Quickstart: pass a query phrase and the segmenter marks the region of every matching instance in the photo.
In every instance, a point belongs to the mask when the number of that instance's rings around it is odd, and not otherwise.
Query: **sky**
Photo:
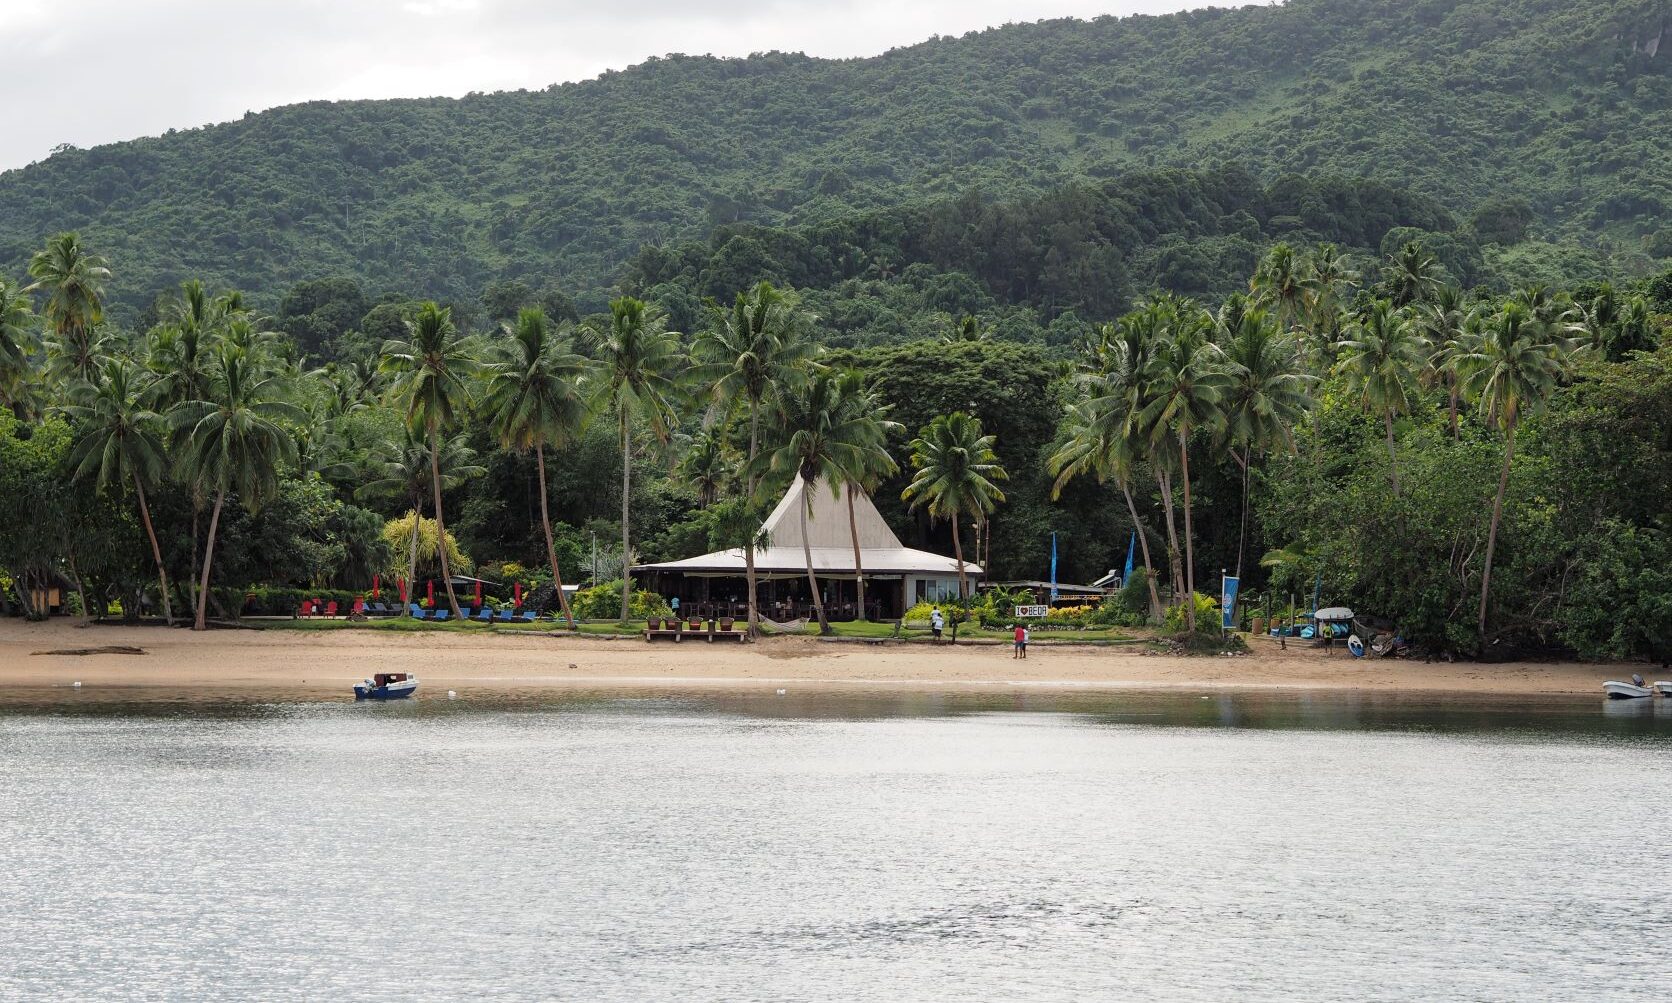
[[[544,0],[74,0],[0,0],[0,94],[6,97],[6,127],[0,130],[0,171],[43,159],[60,143],[84,147],[236,119],[251,111],[315,99],[457,96],[474,91],[530,89],[592,77],[670,52],[739,56],[775,49],[829,57],[869,56],[931,37],[1044,18],[1161,13],[1200,5],[1200,0]]]

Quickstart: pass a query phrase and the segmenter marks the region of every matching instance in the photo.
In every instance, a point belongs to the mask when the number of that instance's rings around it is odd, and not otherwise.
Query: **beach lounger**
[[[520,622],[531,623],[535,622],[537,618],[537,613],[533,610],[525,610],[515,618]]]
[[[511,622],[518,616],[513,610],[507,609],[501,609],[495,614],[494,618],[495,622]]]
[[[446,609],[438,609],[433,611],[429,618],[430,620],[438,622],[448,620],[450,616],[450,610]]]
[[[415,620],[423,620],[427,619],[427,614],[421,607],[414,603],[408,605],[408,615]]]
[[[494,611],[490,608],[486,607],[482,607],[475,615],[469,618],[478,622],[487,623],[491,624],[495,618]]]

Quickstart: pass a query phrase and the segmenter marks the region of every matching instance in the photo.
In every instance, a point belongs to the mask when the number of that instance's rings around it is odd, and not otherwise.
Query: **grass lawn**
[[[417,633],[439,631],[460,633],[501,632],[560,632],[567,629],[561,619],[542,619],[532,623],[497,623],[489,625],[471,621],[418,622],[405,616],[358,621],[339,619],[277,619],[255,621],[264,629],[311,631],[353,630]],[[882,639],[927,640],[932,636],[930,630],[905,628],[896,635],[893,622],[838,622],[831,625],[837,637]],[[1138,643],[1144,639],[1118,629],[1036,630],[1032,633],[1034,642],[1067,642]],[[630,621],[625,631],[614,621],[577,624],[578,632],[591,635],[640,634],[645,628],[645,621]],[[963,625],[959,630],[960,639],[1010,640],[1010,630],[984,628],[974,625]],[[943,638],[950,641],[952,634],[949,626],[943,633]],[[816,636],[815,628],[801,636]]]

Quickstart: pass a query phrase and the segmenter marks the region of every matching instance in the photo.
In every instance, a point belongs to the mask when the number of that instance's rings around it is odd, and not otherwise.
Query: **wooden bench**
[[[735,621],[730,616],[717,621],[713,620],[708,621],[707,634],[708,640],[711,644],[715,639],[743,641],[747,634],[747,630],[737,630]]]
[[[665,621],[660,619],[649,619],[645,632],[645,637],[648,642],[660,638],[668,638],[677,642],[681,640],[684,632],[680,628],[680,623],[676,620]]]

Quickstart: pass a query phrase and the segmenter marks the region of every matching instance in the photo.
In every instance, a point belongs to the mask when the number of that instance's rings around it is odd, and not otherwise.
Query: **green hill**
[[[673,56],[575,85],[453,99],[309,103],[246,116],[240,121],[88,150],[68,150],[0,177],[0,265],[13,274],[48,232],[79,228],[110,258],[129,309],[190,275],[249,290],[269,306],[298,279],[346,273],[378,288],[464,299],[497,279],[569,287],[591,306],[644,244],[699,238],[721,224],[814,225],[909,202],[944,201],[970,190],[1016,199],[1146,169],[1241,163],[1262,183],[1281,185],[1283,174],[1362,176],[1408,189],[1466,219],[1487,201],[1533,220],[1533,236],[1585,252],[1606,270],[1643,271],[1668,240],[1661,221],[1672,197],[1672,19],[1663,0],[1294,0],[1286,5],[1132,18],[1042,22],[929,41],[869,59],[834,61],[777,53],[737,60]]]

